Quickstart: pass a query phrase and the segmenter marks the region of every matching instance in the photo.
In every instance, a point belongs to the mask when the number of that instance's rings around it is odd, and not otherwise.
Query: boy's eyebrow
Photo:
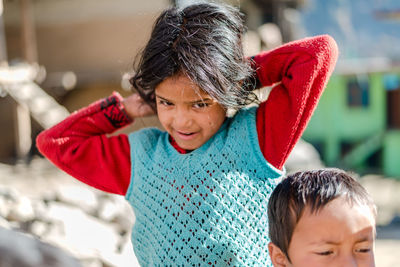
[[[340,244],[340,242],[338,242],[327,240],[318,240],[320,241],[311,242],[310,245],[319,245],[323,244],[336,245],[336,246]]]
[[[359,243],[369,241],[373,241],[376,237],[376,227],[374,226],[371,226],[367,227],[358,232],[358,234],[356,238],[356,242]],[[371,231],[372,229],[372,233],[371,235]]]
[[[369,241],[373,241],[376,235],[376,231],[374,230],[372,237],[370,234],[367,234],[360,236],[356,239],[356,243],[359,243]]]
[[[340,245],[340,242],[338,242],[326,239],[322,239],[324,240],[321,240],[309,243],[312,245],[319,245],[323,244],[336,245]],[[357,238],[355,243],[359,243],[364,242],[371,241],[374,239],[369,235],[364,235]]]
[[[373,239],[368,236],[363,236],[365,237],[362,237],[356,240],[356,243],[359,243],[368,241],[372,241]]]

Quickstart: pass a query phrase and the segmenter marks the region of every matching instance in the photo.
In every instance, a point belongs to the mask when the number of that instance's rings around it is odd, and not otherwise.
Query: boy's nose
[[[356,257],[353,255],[349,255],[347,256],[343,256],[342,259],[342,264],[340,264],[340,266],[347,267],[356,267],[358,266]]]

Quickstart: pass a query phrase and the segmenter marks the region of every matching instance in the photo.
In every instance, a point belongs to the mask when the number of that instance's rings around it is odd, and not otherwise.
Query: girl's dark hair
[[[268,206],[269,236],[272,243],[279,247],[289,260],[288,249],[295,227],[303,214],[306,207],[310,208],[311,213],[316,213],[324,207],[331,201],[339,197],[344,197],[350,204],[365,205],[369,206],[374,216],[376,217],[376,208],[372,199],[366,190],[351,176],[342,170],[333,168],[310,171],[298,172],[288,176],[274,190],[269,200]]]
[[[150,39],[144,49],[136,66],[136,72],[130,81],[133,86],[145,101],[155,107],[155,101],[154,92],[157,85],[167,78],[177,74],[183,74],[226,108],[240,108],[257,100],[256,96],[252,91],[255,87],[256,80],[252,77],[254,72],[251,67],[250,60],[245,60],[242,47],[242,35],[244,31],[242,14],[234,7],[222,4],[206,3],[192,4],[182,9],[174,7],[167,9],[158,17],[153,28]]]

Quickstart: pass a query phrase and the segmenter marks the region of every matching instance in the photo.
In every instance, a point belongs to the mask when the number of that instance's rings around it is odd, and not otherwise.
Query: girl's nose
[[[191,126],[192,122],[192,117],[190,111],[186,109],[177,107],[174,119],[174,127],[179,130],[184,130]]]

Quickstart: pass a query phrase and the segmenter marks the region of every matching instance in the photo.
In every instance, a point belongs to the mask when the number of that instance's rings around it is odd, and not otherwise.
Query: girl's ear
[[[280,248],[273,243],[271,241],[268,245],[268,249],[270,257],[272,261],[274,267],[287,267],[288,265],[288,263],[286,255],[282,252]]]

